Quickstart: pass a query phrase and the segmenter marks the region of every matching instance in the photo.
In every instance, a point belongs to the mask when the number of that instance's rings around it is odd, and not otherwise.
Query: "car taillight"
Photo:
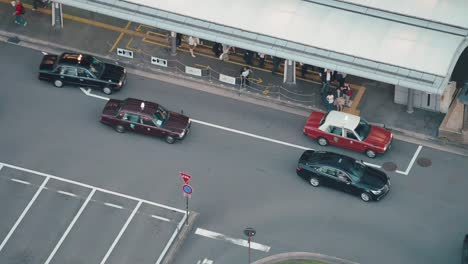
[[[300,164],[297,166],[297,171],[301,171],[303,168]]]

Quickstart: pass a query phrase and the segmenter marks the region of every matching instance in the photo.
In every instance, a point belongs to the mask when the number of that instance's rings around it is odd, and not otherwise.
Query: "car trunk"
[[[103,110],[102,115],[111,116],[116,116],[121,106],[122,101],[114,99],[110,99],[106,104]]]
[[[45,70],[49,71],[53,69],[56,62],[58,58],[58,56],[56,55],[44,55],[40,65],[40,70]]]

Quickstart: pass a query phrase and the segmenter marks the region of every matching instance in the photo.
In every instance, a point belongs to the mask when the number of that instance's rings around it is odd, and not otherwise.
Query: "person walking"
[[[345,105],[348,107],[350,107],[350,100],[353,94],[353,92],[351,88],[350,88],[348,83],[345,83],[344,86],[343,92],[345,101]]]
[[[328,69],[324,69],[324,71],[325,72],[321,73],[322,84],[322,88],[320,94],[322,95],[327,93],[328,91],[329,86],[332,78],[332,71]]]
[[[15,17],[15,23],[20,25],[25,26],[27,25],[27,22],[25,18],[24,19],[25,10],[21,2],[21,0],[16,0],[15,2],[14,0],[15,8],[15,12],[13,12],[13,14]],[[12,4],[13,6],[13,1]]]
[[[241,79],[241,87],[249,86],[250,84],[249,78],[251,73],[251,69],[249,67],[245,66],[244,66],[241,71],[240,77]]]
[[[196,56],[194,54],[194,50],[197,46],[200,43],[199,38],[193,37],[194,36],[189,36],[189,38],[187,40],[188,46],[189,44],[189,49],[191,56],[195,58]]]

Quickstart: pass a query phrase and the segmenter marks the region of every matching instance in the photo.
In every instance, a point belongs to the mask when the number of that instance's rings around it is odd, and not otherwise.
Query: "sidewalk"
[[[13,23],[12,8],[9,0],[0,0],[0,30],[19,37],[27,37],[91,53],[110,58],[145,69],[152,68],[162,71],[166,70],[175,73],[183,73],[185,65],[201,69],[210,75],[204,75],[201,79],[236,89],[243,94],[255,94],[273,102],[289,105],[309,112],[314,109],[324,109],[320,96],[320,77],[310,69],[304,78],[300,78],[300,66],[297,70],[297,85],[283,85],[283,77],[279,70],[275,76],[271,72],[271,62],[267,61],[265,67],[261,68],[256,64],[251,66],[254,72],[251,86],[244,89],[219,82],[218,75],[222,74],[238,77],[243,63],[242,54],[231,55],[229,62],[221,61],[211,52],[209,45],[200,45],[195,51],[197,58],[192,58],[189,54],[184,41],[176,56],[170,56],[168,45],[167,32],[122,20],[64,6],[64,28],[60,30],[54,29],[51,25],[50,9],[31,10],[31,1],[24,1],[28,23],[27,27],[21,27]],[[388,127],[407,136],[416,137],[423,140],[429,140],[436,144],[440,143],[436,137],[438,128],[443,119],[444,114],[417,109],[413,114],[406,113],[406,107],[393,103],[394,90],[392,85],[385,84],[348,75],[347,79],[354,91],[353,105],[349,108],[345,108],[346,112],[360,115],[373,123],[384,124]],[[133,60],[118,57],[115,53],[115,48],[133,49],[135,56]],[[150,63],[150,56],[168,59],[168,68],[161,68]]]

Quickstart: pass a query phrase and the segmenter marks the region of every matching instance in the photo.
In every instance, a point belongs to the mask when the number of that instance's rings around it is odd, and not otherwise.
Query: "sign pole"
[[[188,202],[189,198],[187,194],[186,196],[186,219],[185,224],[188,225],[188,219],[189,215],[188,208]]]

